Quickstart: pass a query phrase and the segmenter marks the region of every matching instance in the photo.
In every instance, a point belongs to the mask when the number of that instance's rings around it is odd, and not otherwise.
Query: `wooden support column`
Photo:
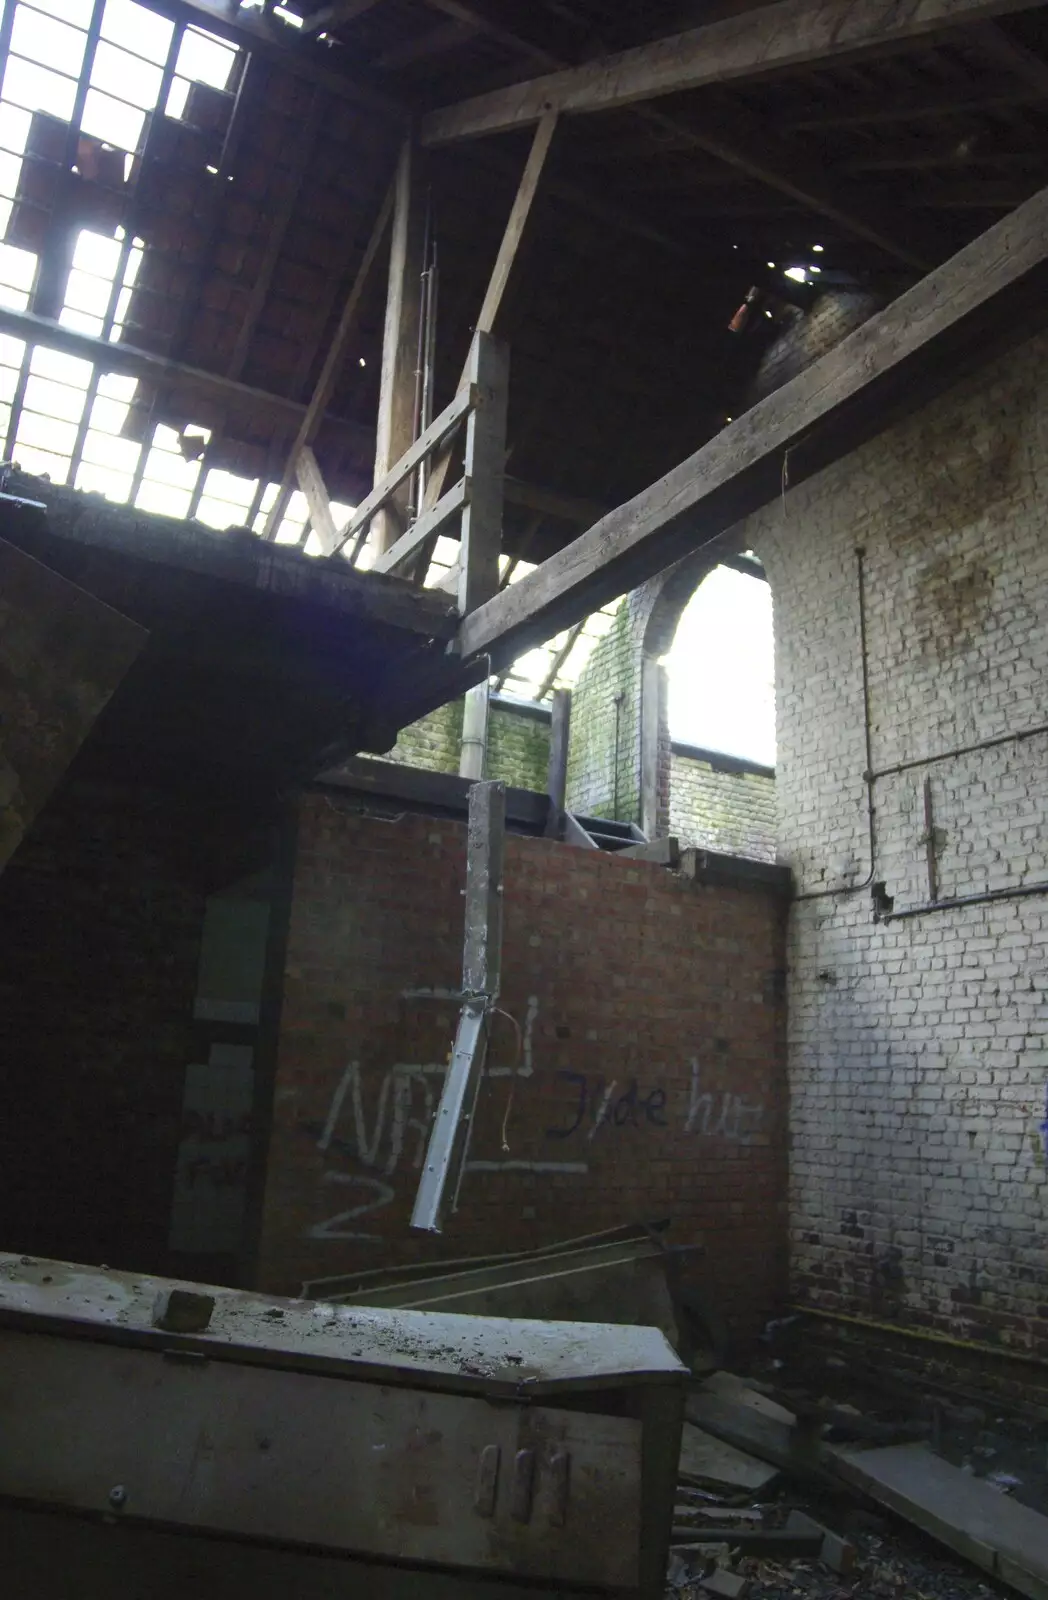
[[[490,708],[490,681],[486,679],[468,690],[465,697],[460,755],[459,776],[476,781],[483,779],[487,752],[489,714]]]
[[[557,113],[550,113],[539,121],[495,261],[475,327],[476,335],[490,335],[495,327],[518,253],[527,220],[547,158],[557,122]],[[429,510],[440,499],[452,459],[452,451],[450,447],[434,459],[426,485],[425,506]],[[431,547],[424,554],[415,576],[418,582],[423,582],[432,551]],[[460,388],[468,381],[472,351],[460,379]],[[455,570],[454,586],[458,588],[460,567]]]
[[[659,739],[665,696],[665,669],[654,655],[645,654],[642,661],[641,680],[640,753],[640,828],[650,842],[660,835],[659,796]]]
[[[499,558],[501,547],[504,488],[509,361],[507,348],[486,334],[478,333],[474,339],[469,366],[469,381],[476,398],[468,419],[465,455],[465,475],[471,484],[470,497],[462,515],[458,594],[459,609],[464,615],[493,597],[499,589]]]
[[[549,808],[545,832],[547,837],[559,838],[565,813],[572,691],[558,688],[553,693],[551,712],[550,745],[547,784]]]
[[[418,152],[410,139],[403,143],[396,173],[388,287],[384,330],[374,480],[378,484],[414,441],[416,430],[416,372],[418,361],[424,243],[424,195],[420,176]],[[381,554],[391,547],[406,529],[410,486],[404,485],[375,519],[376,551]]]

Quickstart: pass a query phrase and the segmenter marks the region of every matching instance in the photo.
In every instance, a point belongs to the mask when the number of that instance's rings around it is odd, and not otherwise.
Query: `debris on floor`
[[[1048,1600],[1048,1517],[1013,1498],[1020,1484],[1015,1474],[995,1465],[996,1451],[987,1452],[981,1475],[943,1458],[926,1439],[936,1430],[921,1418],[871,1413],[824,1395],[816,1398],[721,1371],[694,1383],[687,1399],[666,1593],[676,1600],[702,1600],[710,1594],[759,1600],[833,1600],[847,1596],[892,1600],[968,1600],[1019,1593],[1033,1600]]]

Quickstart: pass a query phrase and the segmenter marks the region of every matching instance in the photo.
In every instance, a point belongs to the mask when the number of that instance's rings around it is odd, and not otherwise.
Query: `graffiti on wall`
[[[345,1165],[329,1162],[323,1171],[322,1184],[340,1190],[339,1201],[350,1201],[307,1229],[306,1236],[315,1240],[381,1243],[381,1216],[396,1200],[400,1175],[420,1171],[445,1069],[445,1063],[396,1063],[382,1075],[369,1105],[359,1061],[349,1062],[333,1091],[324,1123],[304,1127],[324,1155],[341,1158]],[[704,1087],[698,1059],[694,1060],[685,1104],[673,1117],[667,1087],[634,1076],[621,1080],[563,1070],[556,1077],[572,1089],[561,1120],[544,1130],[547,1141],[590,1141],[632,1131],[673,1129],[703,1139],[743,1142],[763,1131],[765,1102]],[[540,1172],[587,1175],[589,1159],[527,1159],[468,1160],[465,1172]],[[517,1064],[490,1067],[488,1077],[533,1076],[533,1036],[540,1006],[534,996],[528,1001]]]
[[[320,1151],[344,1157],[352,1168],[327,1166],[322,1183],[353,1192],[353,1203],[306,1229],[310,1239],[380,1243],[383,1235],[375,1230],[377,1217],[397,1199],[397,1179],[402,1172],[416,1173],[420,1170],[446,1067],[444,1063],[396,1063],[383,1074],[369,1112],[359,1062],[349,1063],[334,1090],[323,1126],[310,1128]],[[465,1172],[541,1172],[585,1175],[589,1169],[585,1161],[532,1161],[516,1159],[468,1160]],[[530,1077],[533,1073],[533,1035],[540,1005],[534,995],[527,1001],[518,1062],[514,1065],[494,1065],[487,1072],[489,1078]]]

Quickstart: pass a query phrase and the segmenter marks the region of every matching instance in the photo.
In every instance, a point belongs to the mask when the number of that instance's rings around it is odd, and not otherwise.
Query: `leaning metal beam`
[[[462,619],[458,647],[467,658],[487,654],[496,668],[697,549],[710,544],[732,526],[805,477],[833,462],[910,410],[936,396],[995,347],[1028,333],[1046,313],[1045,287],[1048,276],[1048,189],[1043,190],[931,273],[801,373],[729,425],[678,467],[604,518],[531,573]]]
[[[536,122],[549,112],[578,113],[613,110],[662,96],[712,84],[736,82],[778,70],[802,68],[873,47],[902,46],[909,41],[1036,6],[1044,0],[911,0],[905,5],[886,6],[882,0],[779,0],[778,4],[761,7],[572,68],[496,90],[427,114],[420,127],[423,144],[434,145],[500,132]]]
[[[500,985],[506,790],[502,782],[475,783],[470,790],[467,849],[463,975],[463,1001],[452,1055],[431,1132],[411,1220],[413,1229],[441,1232],[449,1185],[454,1183],[450,1209],[456,1208],[486,1049],[489,1015],[497,1000]]]

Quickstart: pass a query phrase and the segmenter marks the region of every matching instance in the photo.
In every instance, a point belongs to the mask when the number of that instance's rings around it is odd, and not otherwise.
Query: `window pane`
[[[190,88],[189,82],[183,78],[175,77],[172,82],[165,108],[165,115],[181,120],[184,116]]]
[[[224,531],[230,527],[243,525],[244,515],[243,510],[228,502],[205,496],[201,499],[196,515],[197,520],[219,531]]]
[[[93,427],[111,436],[120,434],[125,424],[130,408],[127,403],[100,396],[93,403],[91,411],[91,423]]]
[[[135,377],[116,373],[109,373],[101,376],[98,383],[98,394],[114,399],[130,402],[134,398],[138,381]]]
[[[173,33],[173,23],[131,0],[107,0],[103,18],[101,32],[103,37],[114,41],[148,60],[161,64],[165,61]]]
[[[99,337],[103,331],[105,321],[101,318],[67,306],[61,310],[58,320],[60,325],[75,331],[94,337]]]
[[[59,70],[75,78],[82,70],[86,38],[84,33],[62,22],[19,5],[16,10],[12,33],[11,49],[14,53]]]
[[[93,87],[87,93],[82,124],[82,131],[127,152],[136,152],[140,142],[144,121],[144,112],[102,93]]]
[[[37,256],[33,253],[3,243],[0,247],[0,282],[22,290],[31,290],[36,272]]]
[[[90,24],[93,7],[93,0],[32,0],[33,9],[47,13],[59,18],[68,23],[87,29]]]
[[[77,430],[75,424],[62,422],[28,411],[23,411],[17,433],[17,442],[69,456],[74,448]]]
[[[152,449],[149,455],[144,475],[147,480],[174,487],[189,492],[194,487],[199,469],[199,464],[187,462],[179,455],[175,455],[163,450]]]
[[[22,157],[16,154],[11,154],[4,152],[0,154],[0,194],[12,198],[16,195],[18,182],[23,163]]]
[[[222,89],[227,87],[232,67],[237,54],[236,49],[191,28],[186,31],[179,53],[176,65],[177,71],[184,77]]]
[[[32,475],[49,477],[53,483],[60,485],[66,483],[70,463],[68,458],[28,445],[18,444],[15,451],[15,462],[20,469]]]
[[[30,372],[86,391],[94,369],[91,362],[43,347],[35,347],[30,358]]]
[[[19,377],[18,370],[6,367],[0,367],[0,402],[9,403],[13,400]]]
[[[212,469],[208,474],[205,489],[209,497],[225,501],[235,506],[247,508],[253,498],[257,485],[257,480],[248,480],[236,475],[217,469]]]
[[[115,276],[119,262],[121,245],[118,241],[83,229],[78,236],[73,258],[74,267],[84,272],[111,279]]]
[[[0,305],[19,311],[24,311],[28,309],[29,297],[28,293],[0,284]]]
[[[126,503],[131,490],[132,480],[131,475],[117,472],[111,469],[82,461],[76,474],[75,487],[84,492],[96,492],[117,503]]]
[[[0,104],[0,148],[20,154],[24,152],[31,126],[31,113],[21,108],[6,104]]]
[[[3,80],[3,98],[27,109],[45,111],[68,122],[73,114],[76,91],[75,81],[13,55],[8,59]]]
[[[31,374],[27,381],[24,403],[28,410],[72,422],[78,422],[82,414],[85,398],[85,392]]]
[[[146,63],[111,44],[99,42],[90,80],[92,85],[144,109],[151,109],[156,105],[160,91],[162,75],[161,69]]]
[[[189,491],[181,491],[164,484],[143,482],[136,497],[135,504],[139,509],[177,518],[184,518],[189,510],[190,495]]]
[[[21,365],[25,351],[25,343],[7,334],[0,334],[0,365],[8,367],[17,367]]]
[[[116,438],[109,434],[89,429],[85,437],[83,459],[93,464],[126,474],[133,473],[138,462],[141,447],[136,441]]]
[[[107,311],[113,285],[108,281],[74,269],[69,272],[65,302],[67,307],[90,313],[96,317],[103,317]]]

